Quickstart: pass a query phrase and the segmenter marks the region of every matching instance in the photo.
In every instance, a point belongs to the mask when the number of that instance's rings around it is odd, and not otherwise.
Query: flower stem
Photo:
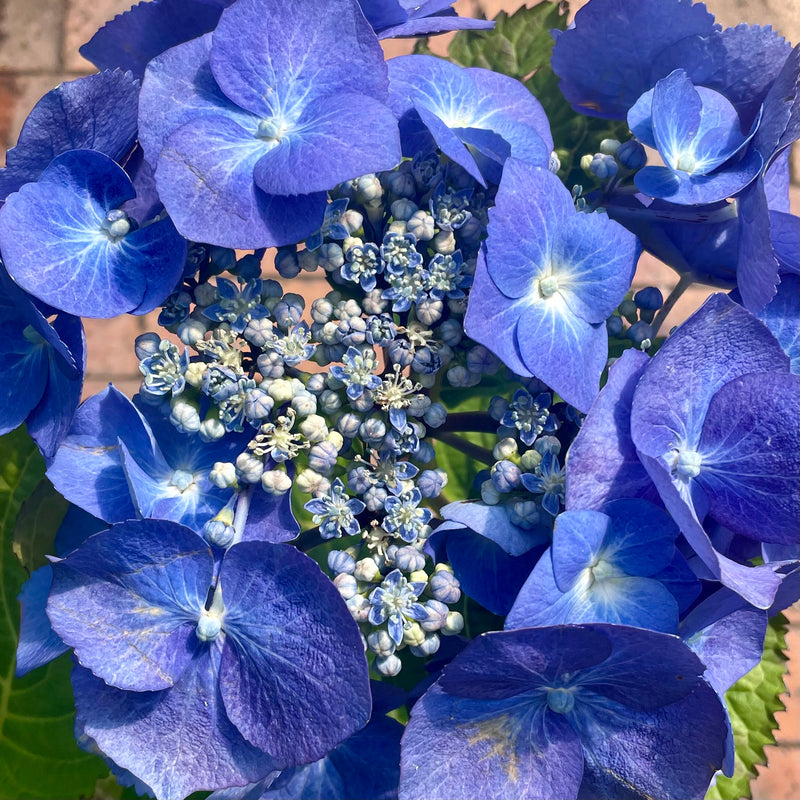
[[[463,453],[473,459],[481,462],[490,466],[494,464],[495,460],[491,452],[487,449],[474,444],[454,434],[439,429],[435,431],[435,437],[443,443]]]
[[[443,432],[477,432],[496,433],[498,426],[498,422],[485,412],[456,412],[454,413],[449,413],[443,425],[436,429],[436,433]]]
[[[683,294],[694,282],[694,278],[688,274],[682,274],[679,281],[670,293],[663,305],[654,318],[652,324],[654,331],[654,336],[656,336],[665,320],[679,299]]]

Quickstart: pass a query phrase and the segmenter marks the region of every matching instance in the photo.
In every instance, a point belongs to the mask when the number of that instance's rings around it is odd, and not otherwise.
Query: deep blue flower
[[[754,148],[745,152],[761,118],[756,119],[747,135],[742,133],[739,117],[733,105],[719,92],[701,86],[695,87],[684,71],[679,68],[656,83],[654,88],[644,93],[628,112],[627,119],[630,129],[643,144],[658,150],[666,166],[646,166],[633,177],[636,185],[644,194],[684,205],[717,202],[736,195],[757,176],[763,164],[760,154]]]
[[[389,634],[396,645],[401,644],[404,629],[414,621],[427,620],[428,614],[425,608],[417,601],[426,586],[425,582],[409,582],[399,569],[395,569],[386,576],[380,585],[373,590],[369,597],[370,607],[368,620],[375,626],[386,622]]]
[[[399,487],[394,487],[394,493],[385,500],[384,506],[386,513],[382,525],[384,529],[391,533],[395,533],[407,542],[415,542],[423,528],[431,519],[433,513],[430,509],[418,507],[422,499],[422,494],[416,487],[407,492],[402,492]]]
[[[571,623],[604,622],[633,626],[677,634],[679,606],[668,585],[668,573],[661,575],[677,558],[685,568],[685,562],[675,549],[675,541],[679,533],[677,526],[664,511],[642,500],[619,500],[604,506],[604,511],[572,511],[561,514],[556,520],[552,546],[541,558],[520,592],[506,620],[506,628],[516,628]],[[700,584],[695,581],[695,597]]]
[[[526,629],[486,634],[475,640],[446,667],[438,682],[415,704],[402,742],[400,800],[489,797],[665,797],[702,798],[715,771],[722,766],[725,729],[723,704],[703,678],[704,665],[677,637],[634,628],[595,624]],[[669,764],[669,769],[652,769],[653,760]]]
[[[640,250],[635,237],[605,215],[576,213],[570,193],[553,173],[512,158],[506,163],[495,206],[490,211],[485,256],[479,259],[465,321],[466,332],[502,359],[517,375],[535,375],[582,412],[588,409],[599,388],[599,380],[607,358],[607,336],[605,321],[621,302],[631,282]]]
[[[286,3],[240,0],[224,11],[214,32],[172,48],[151,61],[146,70],[140,101],[140,140],[148,161],[155,167],[158,192],[181,232],[194,240],[248,249],[301,241],[319,226],[325,207],[325,192],[339,183],[363,174],[393,167],[400,159],[396,119],[386,105],[387,80],[381,47],[354,0],[307,0],[300,15]]]
[[[494,23],[490,21],[458,17],[452,7],[454,0],[380,0],[359,0],[362,11],[380,39],[396,37],[422,36],[460,29],[485,29],[493,27]]]
[[[26,184],[8,197],[0,210],[0,246],[8,272],[23,289],[52,306],[79,316],[112,317],[126,312],[144,314],[159,306],[182,277],[187,245],[167,218],[139,226],[120,207],[135,196],[134,187],[126,173],[109,157],[93,150],[70,150],[56,157],[35,182]]]
[[[367,722],[370,708],[367,668],[357,628],[335,589],[311,560],[291,547],[258,542],[240,543],[228,550],[216,584],[212,551],[191,530],[168,521],[127,522],[89,538],[77,551],[55,565],[48,614],[56,632],[75,651],[79,664],[73,674],[78,730],[92,738],[106,755],[150,786],[158,796],[182,797],[198,789],[221,788],[256,781],[272,770],[316,760]]]
[[[498,184],[503,164],[510,155],[535,166],[547,167],[553,146],[548,120],[541,105],[521,83],[501,74],[478,68],[463,69],[454,64],[430,56],[412,55],[389,60],[390,102],[400,122],[403,154],[410,157],[438,148],[484,186],[486,179]]]
[[[31,299],[10,280],[0,260],[0,371],[3,377],[3,387],[0,391],[0,435],[7,433],[26,421],[28,430],[47,459],[52,458],[69,427],[81,397],[85,368],[85,339],[80,319],[60,312],[51,326]]]

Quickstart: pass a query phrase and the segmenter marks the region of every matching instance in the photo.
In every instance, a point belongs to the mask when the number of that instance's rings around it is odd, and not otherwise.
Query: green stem
[[[456,412],[454,413],[449,413],[443,425],[436,429],[434,436],[441,432],[475,432],[496,433],[498,426],[498,422],[485,412]]]
[[[495,460],[491,452],[487,449],[474,444],[452,433],[442,432],[441,429],[434,431],[435,438],[447,445],[463,453],[473,459],[481,462],[490,466],[494,464]]]

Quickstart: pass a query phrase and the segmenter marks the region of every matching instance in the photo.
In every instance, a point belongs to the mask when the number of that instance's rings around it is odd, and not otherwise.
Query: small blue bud
[[[499,493],[508,493],[519,487],[521,473],[520,468],[512,462],[507,460],[503,460],[496,463],[491,470],[491,479],[494,486]]]
[[[217,518],[214,518],[205,524],[203,530],[203,537],[212,545],[224,549],[228,548],[231,544],[234,538],[235,532],[232,526]]]
[[[438,569],[431,578],[428,585],[433,597],[441,602],[451,605],[457,602],[461,598],[461,593],[459,581],[449,569]]]
[[[434,655],[438,650],[440,646],[440,637],[435,633],[427,633],[424,640],[420,645],[413,645],[409,648],[413,655],[424,658]]]
[[[462,322],[451,318],[443,322],[438,328],[437,333],[444,343],[452,347],[457,346],[463,338],[464,332]]]
[[[642,345],[647,339],[652,343],[655,334],[652,326],[648,322],[640,321],[631,325],[627,332],[627,336],[637,347]]]
[[[362,496],[366,507],[370,512],[375,513],[381,511],[388,496],[388,491],[384,488],[372,486]]]
[[[593,157],[589,165],[589,171],[601,180],[606,180],[616,175],[618,171],[618,164],[613,156],[601,153],[597,153]]]
[[[433,632],[441,629],[445,624],[449,610],[446,604],[438,600],[428,600],[424,605],[427,614],[427,618],[420,621],[421,627],[427,632]]]
[[[282,278],[289,279],[296,277],[301,271],[296,251],[291,247],[286,249],[279,249],[275,257],[275,267]]]
[[[621,164],[629,170],[636,171],[645,166],[647,159],[646,152],[643,146],[634,138],[620,145],[615,156]]]
[[[135,352],[136,356],[140,361],[146,358],[154,356],[159,353],[159,347],[161,342],[161,338],[156,332],[147,332],[136,337],[135,342]]]
[[[446,472],[440,468],[433,470],[424,470],[417,480],[417,485],[423,497],[428,498],[434,498],[439,496],[447,483],[448,477]]]
[[[335,574],[352,574],[355,567],[355,560],[351,554],[343,550],[333,550],[328,553],[327,562],[329,570]]]
[[[432,444],[427,441],[421,441],[414,457],[416,462],[423,463],[430,463],[435,457],[435,451]]]
[[[642,289],[635,293],[633,298],[634,302],[639,309],[651,311],[657,311],[663,306],[664,300],[662,292],[656,287],[651,286]]]
[[[394,554],[394,563],[402,572],[409,573],[424,569],[425,563],[425,556],[418,550],[411,546],[404,546],[397,549]]]
[[[324,441],[314,445],[309,451],[308,456],[308,466],[317,472],[327,474],[332,471],[336,464],[338,456],[338,449],[329,441]]]
[[[623,321],[621,317],[617,315],[613,315],[606,320],[607,333],[611,337],[619,337],[623,331]]]

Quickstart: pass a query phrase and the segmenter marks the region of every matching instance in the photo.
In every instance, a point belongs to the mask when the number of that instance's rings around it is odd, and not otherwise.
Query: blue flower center
[[[570,688],[561,688],[549,689],[547,695],[547,703],[549,708],[556,713],[565,714],[571,712],[575,704],[574,691]]]
[[[675,474],[683,480],[687,481],[698,476],[701,470],[702,460],[701,454],[692,449],[678,449],[673,463],[673,474]]]
[[[132,226],[131,221],[127,214],[120,209],[108,211],[102,223],[102,229],[111,241],[115,242],[122,238],[130,232]]]

